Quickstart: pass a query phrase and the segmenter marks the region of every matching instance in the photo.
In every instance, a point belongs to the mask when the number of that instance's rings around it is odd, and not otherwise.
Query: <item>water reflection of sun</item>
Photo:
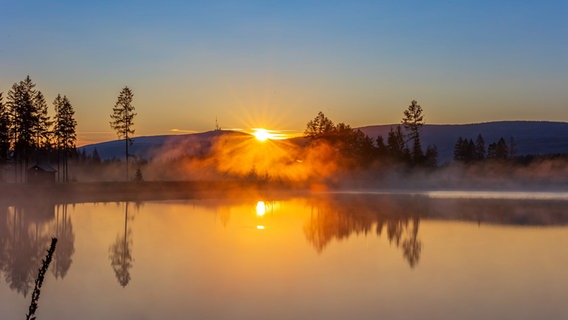
[[[256,215],[260,217],[264,216],[266,212],[266,206],[264,202],[265,201],[258,201],[256,207]]]
[[[256,207],[256,214],[258,217],[262,217],[265,215],[266,211],[266,206],[264,202],[265,201],[258,201]],[[259,230],[264,230],[266,226],[262,225],[257,225],[256,229],[257,228]]]

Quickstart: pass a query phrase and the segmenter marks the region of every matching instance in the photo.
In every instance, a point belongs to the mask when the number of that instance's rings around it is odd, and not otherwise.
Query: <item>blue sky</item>
[[[267,127],[302,132],[306,123],[321,110],[333,120],[359,126],[399,122],[404,108],[415,98],[423,106],[427,123],[464,123],[497,120],[568,120],[568,1],[92,1],[11,1],[3,4],[0,13],[0,91],[8,91],[12,84],[29,74],[51,102],[58,93],[67,95],[75,106],[81,140],[85,141],[113,139],[108,123],[112,107],[121,88],[126,84],[134,90],[137,113],[136,128],[138,134],[167,134],[170,130],[205,131],[213,128],[217,117],[221,126],[227,128]]]

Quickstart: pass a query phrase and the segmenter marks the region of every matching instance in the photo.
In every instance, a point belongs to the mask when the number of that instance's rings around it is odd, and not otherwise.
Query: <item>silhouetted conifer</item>
[[[426,150],[425,156],[424,165],[428,167],[433,168],[437,167],[438,163],[438,150],[436,146],[434,145],[429,145]]]
[[[305,136],[311,138],[319,138],[328,136],[332,135],[335,130],[335,127],[332,121],[325,116],[323,112],[320,111],[316,117],[308,122],[306,129],[304,133]]]
[[[410,153],[405,143],[404,138],[401,127],[397,125],[396,130],[390,129],[387,140],[388,145],[387,146],[389,153],[389,155],[393,160],[401,162],[407,162],[410,157]]]
[[[6,105],[7,105],[11,119],[9,132],[15,158],[20,168],[16,167],[16,180],[25,181],[24,173],[28,163],[39,144],[40,131],[42,127],[40,123],[43,105],[41,103],[43,96],[38,97],[38,91],[34,89],[35,85],[28,75],[24,80],[14,84],[8,93]]]
[[[119,138],[124,139],[125,143],[126,171],[126,179],[129,180],[129,145],[133,144],[132,135],[136,132],[133,128],[134,123],[133,119],[136,114],[134,112],[134,106],[132,105],[133,95],[131,89],[126,86],[121,91],[114,107],[111,116],[112,121],[110,123],[111,128],[115,130]]]
[[[464,139],[460,136],[457,140],[454,146],[454,151],[453,153],[455,162],[456,161],[464,161]]]
[[[510,137],[509,142],[508,149],[509,147],[509,156],[508,154],[509,159],[513,159],[515,157],[517,150],[517,145],[515,139],[512,137]]]
[[[501,137],[498,141],[497,143],[492,143],[488,146],[487,153],[487,158],[489,159],[504,160],[508,159],[509,155],[509,149],[506,142],[505,142],[504,138]]]
[[[97,148],[94,148],[92,154],[92,159],[95,164],[100,164],[102,162],[99,154]]]
[[[475,146],[475,160],[484,160],[486,156],[485,143],[485,142],[481,134],[480,133],[476,139]]]
[[[38,126],[36,129],[36,148],[45,151],[50,151],[52,146],[52,128],[53,122],[48,114],[48,106],[43,95],[41,91],[37,91],[37,93],[34,99],[34,103],[37,109],[38,117]]]
[[[56,141],[56,145],[58,152],[62,155],[63,169],[63,173],[62,177],[64,182],[68,182],[68,159],[74,151],[76,147],[76,130],[75,130],[77,123],[74,117],[74,111],[70,102],[66,96],[58,95],[53,103],[55,108],[56,115],[55,116],[55,121],[54,134]]]
[[[8,156],[10,147],[10,137],[9,133],[10,127],[10,118],[9,111],[7,107],[4,103],[2,94],[0,91],[0,161],[8,160]]]
[[[421,145],[420,136],[420,129],[424,124],[423,117],[423,111],[421,107],[416,100],[412,100],[411,103],[405,111],[404,109],[404,116],[402,120],[402,123],[408,132],[409,141],[412,141],[412,153],[411,151],[412,160],[416,165],[422,162],[424,157]]]
[[[384,141],[383,137],[379,135],[377,138],[376,142],[377,144],[377,153],[379,157],[379,158],[383,158],[387,156],[388,156],[388,150],[387,146]]]

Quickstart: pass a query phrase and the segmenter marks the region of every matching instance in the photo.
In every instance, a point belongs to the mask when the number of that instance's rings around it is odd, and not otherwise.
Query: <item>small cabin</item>
[[[27,183],[32,184],[52,184],[56,182],[56,176],[57,170],[47,164],[37,164],[27,169]]]

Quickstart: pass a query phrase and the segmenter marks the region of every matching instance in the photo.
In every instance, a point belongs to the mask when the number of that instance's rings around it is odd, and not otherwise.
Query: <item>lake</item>
[[[36,276],[52,237],[58,237],[58,243],[41,291],[37,319],[441,319],[567,319],[568,315],[566,296],[568,285],[568,195],[564,193],[434,192],[398,193],[322,192],[302,195],[249,193],[224,199],[200,199],[165,201],[58,204],[45,201],[0,208],[0,310],[2,319],[23,319],[28,310]]]

